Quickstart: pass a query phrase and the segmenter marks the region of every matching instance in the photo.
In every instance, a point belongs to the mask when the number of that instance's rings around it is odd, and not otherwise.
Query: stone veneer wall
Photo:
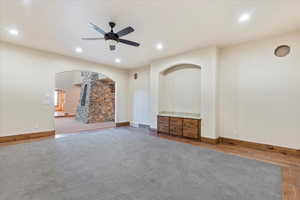
[[[76,116],[76,120],[86,123],[91,123],[109,121],[114,121],[115,115],[115,82],[108,78],[99,79],[99,74],[92,72],[82,72],[84,77],[81,89],[80,100],[77,110]],[[84,100],[84,89],[86,85],[85,103]]]

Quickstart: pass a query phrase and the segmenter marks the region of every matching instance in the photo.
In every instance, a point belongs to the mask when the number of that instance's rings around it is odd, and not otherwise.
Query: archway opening
[[[55,121],[55,125],[56,133],[60,134],[69,133],[106,128],[111,127],[115,127],[115,116],[116,118],[115,109],[115,81],[100,73],[87,71],[73,70],[75,71],[69,71],[57,73],[55,77],[55,89],[54,93],[55,115],[54,113]]]

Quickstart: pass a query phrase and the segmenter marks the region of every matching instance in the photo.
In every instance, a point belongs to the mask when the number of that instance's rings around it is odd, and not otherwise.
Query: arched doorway
[[[69,71],[57,73],[55,79],[55,90],[54,94],[55,112],[55,128],[57,134],[69,133],[106,128],[111,127],[115,127],[115,120],[116,116],[115,111],[115,82],[107,76],[97,72],[84,71],[80,70],[72,70],[74,71]]]

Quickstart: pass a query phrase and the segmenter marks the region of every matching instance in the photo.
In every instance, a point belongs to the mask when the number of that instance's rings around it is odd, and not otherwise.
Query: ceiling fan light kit
[[[116,49],[116,45],[119,43],[122,43],[128,45],[137,47],[141,45],[140,44],[129,40],[121,39],[121,37],[125,36],[135,31],[134,30],[131,26],[127,26],[129,27],[123,29],[116,33],[113,30],[113,28],[117,25],[113,22],[109,22],[109,25],[111,28],[110,32],[106,32],[102,29],[96,25],[92,23],[89,23],[90,26],[96,31],[104,36],[105,37],[93,38],[81,38],[84,40],[103,40],[103,39],[108,42],[110,51],[114,51]]]

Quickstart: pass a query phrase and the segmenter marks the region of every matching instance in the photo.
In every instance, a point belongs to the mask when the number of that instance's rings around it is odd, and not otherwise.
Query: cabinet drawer
[[[198,128],[198,121],[200,120],[194,119],[184,119],[183,124],[184,122],[184,127],[194,128]]]
[[[180,118],[171,117],[170,120],[170,133],[171,135],[182,136],[183,120],[184,119]]]
[[[161,132],[165,133],[169,133],[169,117],[167,117],[159,116],[158,119],[158,131]]]
[[[159,122],[164,123],[169,123],[169,117],[161,116],[158,117]]]
[[[190,138],[197,139],[199,138],[200,129],[199,131],[200,125],[199,127],[200,122],[199,120],[193,119],[184,119],[183,122],[183,136]]]

